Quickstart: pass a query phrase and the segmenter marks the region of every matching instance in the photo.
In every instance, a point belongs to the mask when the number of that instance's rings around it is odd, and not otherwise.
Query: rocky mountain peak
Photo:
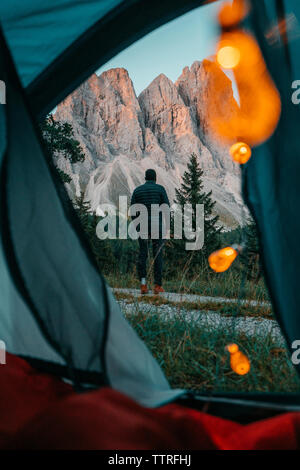
[[[60,158],[58,165],[73,178],[69,188],[71,196],[83,190],[94,211],[101,202],[117,202],[119,195],[130,195],[135,186],[143,182],[145,169],[151,167],[156,169],[158,176],[158,182],[165,186],[172,202],[191,153],[198,154],[200,164],[204,170],[204,182],[206,189],[212,190],[217,203],[216,208],[226,226],[235,226],[240,220],[242,202],[239,189],[239,169],[232,161],[227,153],[228,149],[217,144],[209,126],[211,113],[218,112],[225,117],[236,109],[237,105],[233,97],[231,83],[227,76],[210,61],[203,61],[184,68],[178,80],[174,84],[165,74],[159,74],[137,98],[132,81],[124,68],[116,68],[103,72],[99,77],[95,74],[58,106],[54,119],[71,122],[76,137],[82,145],[86,158],[84,162],[72,165]],[[224,109],[224,105],[218,96],[213,96],[215,85],[221,92],[221,96],[229,100],[229,108]]]
[[[130,78],[127,70],[123,68],[116,68],[108,70],[102,73],[98,78],[99,85],[101,92],[100,99],[107,99],[108,96],[114,95],[115,101],[118,97],[119,103],[125,106],[138,107],[138,103],[133,84]]]
[[[163,74],[161,74],[155,78],[145,90],[140,94],[138,99],[145,118],[145,123],[150,127],[153,120],[154,116],[158,116],[162,112],[176,105],[182,105],[183,103],[181,98],[176,87],[170,79]]]

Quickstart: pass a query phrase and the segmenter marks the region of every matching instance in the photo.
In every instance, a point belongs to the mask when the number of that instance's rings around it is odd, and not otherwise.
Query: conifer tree
[[[53,116],[49,114],[41,125],[42,135],[45,143],[53,160],[55,166],[63,183],[71,183],[71,177],[56,165],[55,158],[61,155],[72,163],[84,162],[85,156],[79,142],[74,137],[73,127],[68,123],[64,123],[54,120]]]
[[[247,224],[244,228],[245,247],[242,253],[240,258],[245,270],[246,270],[248,280],[249,279],[258,280],[262,274],[262,268],[260,254],[260,248],[258,235],[257,231],[257,227],[255,221],[250,217]]]
[[[187,165],[187,169],[184,173],[180,189],[176,189],[176,198],[174,202],[182,207],[186,204],[190,204],[193,208],[192,227],[194,231],[196,227],[195,209],[197,204],[204,204],[204,244],[201,250],[190,251],[186,251],[185,246],[187,241],[183,236],[183,240],[176,240],[172,239],[166,246],[167,257],[171,266],[173,261],[178,268],[179,265],[183,266],[188,263],[190,273],[193,274],[196,269],[201,268],[207,264],[207,258],[210,252],[218,248],[219,244],[219,235],[222,228],[218,223],[219,216],[213,214],[215,203],[212,198],[212,191],[205,192],[202,178],[203,176],[203,171],[200,167],[197,156],[193,152]],[[171,219],[171,238],[175,221]]]
[[[93,212],[89,201],[85,200],[84,192],[81,192],[80,196],[75,198],[74,206],[79,218],[85,232],[100,271],[104,272],[109,270],[111,272],[115,266],[116,261],[113,253],[111,241],[107,239],[101,240],[97,237],[96,229],[97,225],[101,218],[94,213]]]

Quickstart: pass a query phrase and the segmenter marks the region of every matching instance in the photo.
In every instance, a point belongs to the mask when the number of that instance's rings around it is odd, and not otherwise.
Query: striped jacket
[[[131,201],[131,205],[136,204],[142,204],[146,207],[148,211],[149,225],[149,230],[151,223],[156,222],[152,214],[151,218],[151,205],[154,204],[160,205],[163,204],[170,206],[169,200],[165,188],[153,181],[147,181],[142,185],[138,186],[134,191],[132,195]],[[160,229],[162,226],[162,215],[160,212],[159,219],[159,223]],[[134,218],[138,216],[138,214],[131,218]]]

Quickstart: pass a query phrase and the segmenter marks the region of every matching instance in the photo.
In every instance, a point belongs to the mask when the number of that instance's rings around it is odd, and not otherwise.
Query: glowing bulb
[[[217,60],[220,66],[225,69],[230,69],[234,68],[239,64],[241,55],[240,56],[240,52],[238,48],[230,45],[226,45],[222,47],[218,50],[217,56]]]
[[[235,0],[229,1],[223,3],[219,11],[218,18],[220,23],[222,27],[228,28],[238,24],[238,23],[244,19],[248,12],[249,8],[245,0]]]
[[[239,349],[238,345],[234,343],[232,343],[228,345],[227,344],[226,349],[227,349],[229,353],[233,354],[237,352]]]
[[[234,344],[229,344],[226,348],[230,354],[230,365],[233,371],[239,375],[244,375],[248,373],[250,369],[250,362],[246,355],[242,353],[239,349],[238,345],[233,343]]]
[[[252,153],[251,149],[249,145],[243,142],[238,142],[234,144],[233,144],[230,149],[230,153],[234,161],[235,161],[241,164],[245,164],[250,158],[252,154]]]
[[[212,253],[209,257],[208,260],[210,267],[216,272],[223,272],[227,270],[231,265],[237,256],[238,252],[235,248],[231,247],[226,247]]]
[[[232,29],[223,31],[217,46],[215,62],[203,61],[203,67],[212,74],[209,89],[207,94],[209,114],[208,124],[218,140],[222,143],[232,144],[239,135],[251,148],[262,143],[272,135],[278,123],[281,110],[281,101],[279,93],[269,74],[257,41],[250,34],[238,29]],[[226,68],[232,68],[239,96],[239,105],[233,102],[231,94],[225,93],[226,88],[224,82],[222,70]],[[216,106],[216,93],[222,98]]]

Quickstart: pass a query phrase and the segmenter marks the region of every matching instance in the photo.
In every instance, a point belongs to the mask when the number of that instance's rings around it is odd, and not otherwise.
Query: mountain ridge
[[[204,173],[203,179],[205,190],[211,190],[216,201],[216,211],[225,227],[233,228],[242,222],[243,203],[240,193],[240,169],[231,159],[227,148],[218,142],[210,125],[210,113],[217,112],[227,119],[237,108],[230,81],[227,76],[210,61],[194,62],[191,67],[185,67],[174,84],[165,74],[158,75],[137,97],[127,69],[121,68],[111,69],[98,76],[94,74],[58,106],[54,116],[56,120],[69,122],[73,126],[75,138],[80,142],[86,156],[85,162],[73,164],[58,156],[56,164],[71,177],[72,182],[66,186],[71,198],[83,191],[86,199],[90,200],[92,209],[96,210],[99,204],[109,202],[117,204],[119,194],[130,196],[134,188],[143,182],[145,169],[152,167],[157,171],[159,183],[166,187],[171,202],[175,197],[175,188],[179,186],[191,153],[196,153]],[[215,96],[215,85],[221,91],[220,96]]]

